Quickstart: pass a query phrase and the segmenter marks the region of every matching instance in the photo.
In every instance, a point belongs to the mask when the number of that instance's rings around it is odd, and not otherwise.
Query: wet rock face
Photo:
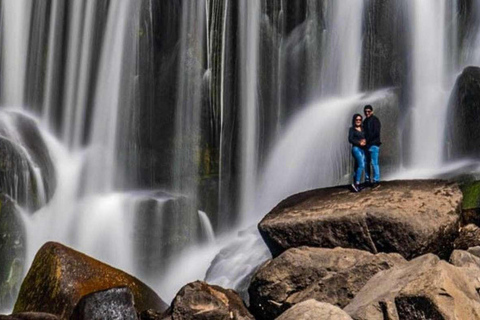
[[[368,189],[358,193],[353,193],[345,187],[338,187],[308,191],[289,197],[274,208],[258,225],[261,234],[274,256],[292,247],[306,246],[330,248],[339,247],[366,250],[373,253],[382,252],[397,252],[408,259],[430,252],[448,258],[453,249],[453,241],[457,235],[460,218],[462,194],[457,184],[437,180],[419,181],[400,181],[384,182],[375,190]]]
[[[457,79],[450,101],[449,118],[447,122],[447,141],[446,152],[449,159],[456,159],[470,157],[478,158],[480,155],[480,130],[478,124],[480,117],[480,68],[476,67],[467,67]]]
[[[405,48],[408,48],[408,43],[406,17],[408,8],[404,2],[392,0],[375,0],[367,2],[365,10],[365,35],[363,43],[363,51],[361,75],[361,86],[363,90],[369,91],[387,87],[402,86],[405,82],[407,78],[407,60],[408,54]]]
[[[217,320],[230,319],[247,320],[254,319],[239,296],[235,291],[226,289],[200,281],[196,281],[185,286],[178,292],[165,316],[169,316],[174,320]]]
[[[14,308],[14,312],[45,312],[55,314],[62,318],[68,318],[79,301],[84,296],[94,292],[121,286],[127,287],[132,291],[135,301],[135,306],[138,313],[148,309],[165,310],[167,306],[148,286],[132,276],[81,253],[57,243],[49,242],[44,245],[37,253],[30,269],[22,284],[19,295]]]
[[[339,308],[330,304],[317,301],[313,299],[310,299],[294,306],[286,311],[280,316],[275,320],[309,320],[318,319],[341,320],[353,320],[349,315]]]
[[[137,320],[137,314],[134,305],[134,300],[131,292],[128,288],[125,287],[121,288],[114,288],[102,291],[92,293],[83,297],[76,306],[69,320]]]
[[[338,248],[332,249],[302,247],[287,250],[275,259],[270,260],[260,267],[254,276],[249,287],[250,307],[257,319],[271,319],[276,317],[293,305],[311,299],[325,302],[342,307],[346,306],[367,281],[378,272],[407,262],[398,254],[386,254],[382,253],[375,255],[365,251]]]
[[[13,306],[21,284],[24,268],[26,249],[24,225],[18,212],[14,202],[7,196],[0,194],[0,310],[7,308],[8,309]]]
[[[411,261],[405,265],[399,266],[380,272],[373,277],[344,309],[353,319],[363,320],[404,319],[478,319],[480,315],[480,297],[477,292],[480,287],[480,281],[478,277],[478,269],[460,268],[452,265],[431,254],[427,254]]]

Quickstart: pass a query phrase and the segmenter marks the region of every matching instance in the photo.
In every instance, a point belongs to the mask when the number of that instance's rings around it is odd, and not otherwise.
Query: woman
[[[352,145],[352,153],[355,160],[355,165],[353,177],[354,179],[352,187],[355,192],[360,192],[360,182],[363,172],[365,168],[365,159],[364,148],[366,144],[365,134],[363,130],[362,123],[363,117],[359,114],[354,114],[352,121],[352,126],[349,130],[349,141]]]

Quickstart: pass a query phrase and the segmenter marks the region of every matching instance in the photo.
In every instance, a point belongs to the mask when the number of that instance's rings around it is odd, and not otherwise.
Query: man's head
[[[364,113],[366,117],[367,118],[369,118],[372,114],[373,116],[373,107],[370,105],[366,105],[364,108]]]

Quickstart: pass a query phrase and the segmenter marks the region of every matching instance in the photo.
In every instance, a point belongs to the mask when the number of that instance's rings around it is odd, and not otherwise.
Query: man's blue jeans
[[[365,168],[365,154],[363,149],[359,147],[353,145],[352,150],[352,154],[355,160],[354,177],[354,182],[355,184],[359,184],[364,170]]]
[[[370,181],[371,175],[371,169],[373,169],[373,183],[381,181],[380,180],[380,173],[379,160],[378,162],[379,157],[379,153],[380,147],[376,146],[370,146],[367,151],[366,154],[366,162],[365,179],[366,181]]]

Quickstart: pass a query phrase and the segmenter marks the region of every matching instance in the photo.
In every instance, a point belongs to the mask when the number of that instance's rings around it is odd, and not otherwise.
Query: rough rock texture
[[[310,299],[294,306],[286,311],[275,320],[319,320],[323,319],[327,320],[353,320],[349,315],[339,308],[330,304],[317,301],[313,299]]]
[[[480,281],[477,270],[456,267],[431,254],[427,254],[411,261],[406,265],[396,267],[380,272],[372,278],[368,282],[344,310],[355,320],[413,319],[454,319],[459,320],[480,318],[480,297],[477,292],[480,288]]]
[[[6,309],[10,309],[13,305],[20,288],[23,276],[26,251],[25,228],[22,220],[14,202],[6,195],[0,194],[0,310]]]
[[[480,228],[473,224],[469,224],[464,226],[459,229],[459,233],[458,237],[454,240],[454,249],[466,250],[471,247],[480,246]]]
[[[378,272],[406,262],[399,254],[388,254],[382,253],[375,255],[365,251],[339,248],[331,249],[303,247],[289,249],[276,258],[265,263],[256,273],[252,279],[249,289],[250,301],[250,308],[257,319],[271,319],[276,317],[293,305],[311,299],[326,302],[343,307],[348,304],[355,295],[363,286],[372,277]]]
[[[31,311],[52,313],[58,315],[62,318],[68,318],[79,301],[85,295],[98,291],[121,286],[126,286],[131,290],[134,296],[136,308],[138,312],[149,309],[165,310],[167,306],[150,288],[134,277],[90,257],[58,243],[50,242],[44,245],[37,253],[30,269],[21,287],[19,295],[14,308],[14,313]]]
[[[458,267],[464,267],[478,269],[480,272],[480,257],[478,257],[474,255],[467,251],[461,250],[454,250],[449,260],[450,263]]]
[[[8,316],[4,315],[0,315],[0,320],[59,320],[61,319],[57,316],[52,314],[37,312],[24,312],[26,313],[21,313],[13,314]]]
[[[449,116],[447,131],[447,142],[446,151],[449,158],[456,159],[466,157],[476,157],[480,156],[480,130],[478,124],[480,117],[480,68],[476,67],[468,67],[463,70],[462,74],[458,77],[450,99]]]
[[[201,281],[196,281],[186,285],[178,292],[166,314],[174,320],[211,320],[236,319],[241,320],[254,319],[239,296],[235,291],[224,289],[218,286],[208,284]]]
[[[157,310],[150,309],[148,310],[142,311],[139,316],[139,319],[142,320],[155,320],[172,319],[169,315],[164,312],[157,311]]]
[[[130,290],[126,287],[119,287],[96,292],[83,296],[75,308],[69,320],[137,320],[137,313],[135,309],[133,296]]]
[[[352,193],[348,188],[338,187],[314,190],[291,196],[275,207],[259,224],[259,230],[274,256],[291,247],[307,246],[331,248],[335,247],[354,248],[375,252],[398,252],[408,259],[430,252],[448,258],[452,250],[452,243],[457,234],[460,217],[462,194],[457,184],[437,180],[385,181],[375,190],[365,190],[360,193]]]

